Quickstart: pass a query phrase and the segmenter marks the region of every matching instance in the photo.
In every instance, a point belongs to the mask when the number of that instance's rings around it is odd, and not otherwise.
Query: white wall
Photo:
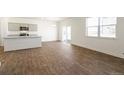
[[[0,45],[2,45],[2,41],[1,40],[2,40],[1,37],[1,20],[0,18]]]
[[[85,34],[85,30],[86,32],[85,27],[86,27],[85,25],[86,21],[85,23],[85,19],[84,17],[80,18],[82,17],[78,17],[76,18],[72,18],[72,20],[68,20],[60,22],[59,27],[60,27],[59,31],[60,29],[60,34],[59,32],[60,38],[59,38],[61,41],[61,35],[62,29],[61,29],[63,25],[70,24],[72,27],[72,39],[71,43],[75,45],[82,46],[80,47],[85,47],[90,49],[98,51],[109,54],[115,56],[119,57],[124,58],[124,55],[121,53],[124,53],[124,18],[117,18],[117,28],[116,30],[117,34],[117,38],[115,39],[100,38],[96,38],[86,37]]]
[[[58,40],[58,34],[57,23],[55,22],[47,21],[43,21],[45,22],[41,22],[39,26],[39,32],[37,32],[43,36],[43,41],[53,41]]]
[[[42,41],[51,41],[58,40],[58,34],[57,25],[56,27],[57,23],[53,21],[43,21],[36,19],[38,20],[32,19],[18,18],[8,18],[2,17],[0,21],[1,25],[0,26],[2,37],[2,38],[9,34],[18,34],[18,32],[16,31],[8,31],[8,22],[22,23],[37,24],[38,26],[38,31],[34,32],[34,31],[30,33],[33,34],[37,34],[42,36]],[[3,41],[3,39],[1,40]],[[1,43],[3,44],[3,42]]]
[[[1,45],[3,45],[3,38],[7,32],[8,28],[7,29],[8,25],[8,22],[7,24],[8,20],[7,18],[0,18],[0,31],[1,29],[0,33],[1,35],[0,42],[1,40]]]

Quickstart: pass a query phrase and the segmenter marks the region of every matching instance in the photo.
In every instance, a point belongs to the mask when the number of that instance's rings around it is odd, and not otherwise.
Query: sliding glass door
[[[62,41],[70,43],[71,39],[71,26],[63,26],[62,37]]]

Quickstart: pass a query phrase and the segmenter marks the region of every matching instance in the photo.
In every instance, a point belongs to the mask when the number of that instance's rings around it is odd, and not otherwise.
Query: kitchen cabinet
[[[8,31],[20,31],[20,27],[28,27],[29,29],[29,31],[37,31],[37,24],[33,24],[21,23],[13,23],[9,22],[8,25]]]

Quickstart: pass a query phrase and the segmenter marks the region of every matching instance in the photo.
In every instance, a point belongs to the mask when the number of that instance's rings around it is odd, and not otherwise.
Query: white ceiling
[[[59,21],[69,18],[67,17],[21,17],[19,18],[31,19],[38,20],[42,20],[55,21]]]

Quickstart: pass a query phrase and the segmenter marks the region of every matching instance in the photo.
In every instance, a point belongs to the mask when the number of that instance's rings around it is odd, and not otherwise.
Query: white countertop
[[[34,35],[30,35],[32,36],[7,36],[3,38],[6,39],[12,39],[17,38],[15,39],[20,38],[38,38],[42,36]]]

